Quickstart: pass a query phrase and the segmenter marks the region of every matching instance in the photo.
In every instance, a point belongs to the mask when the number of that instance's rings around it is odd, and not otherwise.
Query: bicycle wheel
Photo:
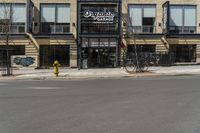
[[[135,64],[131,61],[127,61],[125,65],[125,68],[126,72],[131,73],[129,74],[135,73],[136,69],[136,68]]]
[[[149,66],[148,62],[145,61],[143,62],[139,65],[140,72],[144,72],[148,71]]]

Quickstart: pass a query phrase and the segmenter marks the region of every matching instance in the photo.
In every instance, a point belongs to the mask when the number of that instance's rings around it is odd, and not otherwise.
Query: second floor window
[[[3,32],[8,31],[10,33],[16,34],[20,33],[24,33],[25,32],[26,16],[26,8],[25,4],[1,4],[0,2],[0,23],[1,21],[0,28],[0,33],[5,33]]]
[[[187,33],[191,34],[192,33],[196,33],[196,6],[170,6],[170,24],[169,31],[172,33]]]
[[[56,34],[69,33],[70,31],[70,6],[68,5],[61,5],[59,4],[55,5],[51,4],[49,5],[43,4],[45,5],[41,5],[41,32],[44,33],[58,33]]]
[[[130,5],[129,8],[129,24],[130,22],[129,27],[130,25],[129,29],[133,29],[133,33],[151,33],[155,32],[156,26],[155,28],[156,14],[156,6],[154,5]]]

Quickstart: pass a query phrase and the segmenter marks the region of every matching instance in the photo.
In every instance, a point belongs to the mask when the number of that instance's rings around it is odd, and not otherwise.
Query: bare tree
[[[5,38],[6,50],[6,72],[5,76],[7,76],[12,75],[11,71],[10,62],[10,56],[8,47],[9,45],[9,37],[10,33],[11,19],[13,15],[13,11],[11,11],[10,6],[8,3],[8,1],[4,0],[2,0],[1,7],[2,5],[0,12],[0,32],[2,32],[2,34]]]
[[[137,37],[137,32],[135,32],[135,28],[134,30],[132,23],[132,20],[128,13],[127,14],[123,14],[122,17],[124,18],[122,18],[124,22],[126,25],[126,34],[129,39],[133,39],[134,45],[134,53],[136,61],[136,72],[141,72],[140,67],[140,61],[138,56],[137,45],[136,41]],[[127,4],[128,6],[128,0],[124,0],[123,4],[124,3],[123,7],[124,6],[128,12],[128,9],[129,11]],[[127,44],[126,46],[126,50],[123,51],[127,51]]]

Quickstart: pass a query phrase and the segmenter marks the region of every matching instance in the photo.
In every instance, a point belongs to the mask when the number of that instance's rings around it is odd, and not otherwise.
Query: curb
[[[136,77],[134,78],[141,77],[158,76],[159,76],[158,74],[154,73],[141,73],[139,74],[135,74],[119,75],[93,75],[95,76],[91,75],[78,76],[66,75],[57,77],[45,76],[38,77],[26,75],[22,75],[7,77],[0,77],[0,80],[65,80],[63,79],[68,80],[76,80],[80,79],[78,80],[89,79],[98,79],[115,78],[124,78],[128,77],[126,78]]]
[[[138,73],[132,74],[120,75],[89,75],[78,76],[68,75],[62,75],[58,77],[46,76],[39,76],[41,77],[32,76],[28,75],[28,74],[7,77],[0,77],[0,81],[3,80],[84,80],[97,79],[120,78],[135,78],[144,77],[161,76],[187,76],[196,75],[200,75],[200,73],[160,73],[152,72],[148,72],[146,73]]]

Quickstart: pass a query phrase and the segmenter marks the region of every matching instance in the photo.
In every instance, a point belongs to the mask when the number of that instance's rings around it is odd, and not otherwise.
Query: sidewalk
[[[200,65],[196,65],[192,66],[181,66],[161,67],[151,67],[149,68],[149,72],[141,73],[130,74],[126,72],[123,68],[115,68],[95,69],[89,69],[83,70],[65,68],[67,69],[60,69],[60,72],[59,77],[55,77],[53,73],[54,72],[53,69],[27,69],[17,70],[13,70],[13,73],[14,75],[10,77],[0,77],[0,79],[60,79],[58,78],[67,79],[78,79],[97,78],[103,78],[122,77],[131,77],[148,76],[167,75],[179,75],[196,74],[200,74]]]
[[[182,75],[187,74],[185,75],[189,74],[193,75],[194,74],[200,74],[200,65],[190,65],[192,66],[186,65],[188,66],[178,66],[162,67],[152,67],[150,68],[151,72],[161,75]]]

